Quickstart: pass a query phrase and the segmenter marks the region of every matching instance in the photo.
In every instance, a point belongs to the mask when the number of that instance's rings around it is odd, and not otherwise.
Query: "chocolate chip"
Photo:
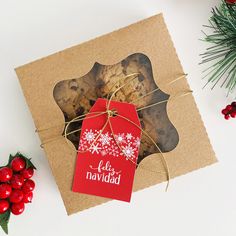
[[[76,113],[78,116],[83,114],[85,110],[83,107],[78,107],[80,108],[76,110]]]
[[[141,82],[145,79],[143,75],[141,74],[139,74],[138,78],[139,82]]]
[[[77,90],[77,87],[73,86],[70,88],[75,91]]]
[[[96,103],[95,102],[94,100],[89,100],[90,105],[92,106]]]

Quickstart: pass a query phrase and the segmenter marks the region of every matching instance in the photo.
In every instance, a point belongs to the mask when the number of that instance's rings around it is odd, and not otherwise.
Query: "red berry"
[[[31,203],[32,201],[33,196],[33,192],[29,192],[29,193],[24,194],[23,201],[25,203]]]
[[[236,116],[236,111],[232,111],[234,112],[231,112],[230,116],[233,118],[235,118]]]
[[[0,182],[6,182],[10,180],[12,176],[13,172],[11,171],[13,170],[8,167],[2,167],[0,170]]]
[[[21,175],[26,179],[28,179],[32,177],[34,173],[34,172],[33,168],[27,168],[29,169],[25,169],[21,171]]]
[[[221,111],[223,115],[224,115],[228,114],[228,110],[226,109],[224,109]]]
[[[231,105],[227,105],[226,108],[227,111],[231,111],[233,107]]]
[[[235,4],[236,2],[236,0],[224,0],[227,2],[225,3],[231,4]]]
[[[10,182],[10,183],[12,187],[12,188],[16,189],[20,189],[23,185],[24,183],[24,179],[22,175],[18,174],[14,174],[12,177],[11,181]]]
[[[227,120],[230,118],[230,115],[228,114],[223,117]]]
[[[12,191],[12,189],[10,185],[5,183],[4,183],[0,185],[0,199],[4,199],[9,197]]]
[[[22,187],[22,189],[24,193],[28,193],[33,191],[35,187],[35,184],[33,180],[29,179],[27,180],[26,180]]]
[[[11,165],[12,169],[17,172],[22,170],[24,169],[26,164],[24,159],[20,157],[16,157],[12,160]]]
[[[23,192],[21,190],[15,189],[17,190],[13,190],[9,198],[10,202],[13,203],[18,203],[22,201],[24,196]]]
[[[236,107],[236,102],[232,102],[231,105],[231,106]]]
[[[20,203],[13,203],[11,207],[11,211],[14,215],[18,215],[22,214],[25,208],[24,203],[22,202],[18,202]]]
[[[5,212],[9,209],[9,202],[6,200],[0,200],[0,214],[4,213]]]

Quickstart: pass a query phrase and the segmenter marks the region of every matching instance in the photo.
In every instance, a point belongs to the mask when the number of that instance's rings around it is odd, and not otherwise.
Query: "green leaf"
[[[25,158],[26,164],[26,168],[31,168],[36,169],[36,168],[31,161],[31,159]]]
[[[9,211],[4,212],[6,213],[0,214],[0,225],[3,230],[7,235],[8,233],[8,225],[10,217],[10,211],[8,210]]]
[[[6,165],[10,166],[11,161],[13,160],[15,156],[14,156],[10,154],[9,157],[8,164]]]
[[[9,157],[8,166],[10,166],[11,161],[16,157],[20,157],[24,159],[26,163],[26,168],[31,168],[36,169],[36,168],[32,162],[31,163],[31,158],[27,158],[26,156],[19,152],[18,152],[14,155],[10,155]]]

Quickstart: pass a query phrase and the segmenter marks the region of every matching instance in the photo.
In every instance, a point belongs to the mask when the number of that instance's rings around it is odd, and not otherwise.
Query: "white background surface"
[[[24,236],[55,235],[59,236],[70,235],[100,235],[104,236],[117,235],[152,235],[171,236],[175,235],[184,236],[236,236],[236,188],[235,184],[236,176],[236,161],[235,148],[236,120],[225,121],[220,113],[221,108],[233,100],[233,96],[226,98],[226,91],[219,89],[212,91],[209,88],[202,90],[204,83],[201,79],[202,67],[197,66],[200,60],[198,54],[203,52],[206,45],[199,41],[203,24],[207,23],[210,14],[211,8],[220,1],[214,0],[174,0],[170,1],[152,0],[103,0],[99,1],[85,0],[42,0],[38,1],[26,0],[0,0],[0,153],[0,164],[6,163],[9,153],[13,153],[19,150],[29,155],[33,160],[38,169],[35,179],[37,186],[33,204],[27,205],[25,213],[20,216],[11,218],[9,226],[11,235]],[[13,68],[60,50],[135,22],[162,11],[185,71],[189,74],[188,79],[208,132],[211,142],[220,162],[214,165],[172,180],[169,191],[165,194],[164,183],[133,194],[131,204],[115,201],[105,204],[68,217],[43,151],[39,148],[40,140],[34,132],[34,125]]]

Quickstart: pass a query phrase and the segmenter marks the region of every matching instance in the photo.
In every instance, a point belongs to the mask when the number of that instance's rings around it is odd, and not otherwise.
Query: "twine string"
[[[97,117],[101,115],[107,114],[107,118],[105,123],[99,133],[88,148],[84,151],[76,150],[76,152],[80,153],[84,153],[90,150],[95,143],[101,135],[107,126],[108,124],[111,131],[113,138],[121,152],[126,156],[127,159],[137,166],[139,165],[124,154],[124,150],[122,148],[119,143],[118,143],[114,133],[110,118],[114,116],[117,116],[125,120],[133,125],[139,129],[146,136],[147,136],[159,152],[161,155],[161,160],[163,165],[165,169],[165,172],[154,171],[152,172],[159,173],[166,173],[167,178],[167,182],[166,191],[168,188],[171,176],[168,164],[165,157],[160,148],[151,136],[143,129],[137,124],[131,120],[126,117],[119,114],[114,110],[110,110],[111,101],[115,94],[132,81],[137,78],[139,73],[133,73],[128,75],[124,79],[131,78],[129,77],[135,76],[131,80],[127,81],[122,85],[115,90],[107,100],[106,105],[106,111],[91,112],[85,113],[87,114],[80,115],[74,118],[70,121],[64,122],[66,124],[63,136],[65,137],[67,143],[69,144],[70,142],[67,137],[71,134],[75,133],[81,130],[81,128],[68,132],[69,125],[73,123],[80,121]],[[174,99],[178,97],[182,97],[192,93],[192,91],[186,91],[188,92],[183,92],[177,96],[174,96],[164,100],[136,109],[137,112],[146,109],[166,102]],[[157,88],[139,98],[134,101],[135,102],[160,90],[160,88]],[[167,83],[167,85],[170,85],[181,79],[185,77],[185,74],[180,76],[171,82]],[[47,140],[47,141],[41,144],[41,147],[48,143],[56,140],[62,136],[60,136],[55,138]],[[36,132],[41,132],[53,128],[51,127],[41,129],[37,129]],[[110,91],[118,84],[120,80],[113,85]],[[140,166],[143,170],[145,168]],[[153,170],[147,169],[151,172]]]
[[[167,99],[157,102],[153,104],[152,104],[139,108],[136,109],[137,112],[151,107],[164,103],[168,102],[169,101],[173,100],[179,97],[183,97],[192,93],[192,92],[190,89],[189,91],[183,92],[177,95],[173,96],[168,99]]]
[[[97,112],[91,112],[77,116],[74,118],[72,120],[63,122],[63,124],[68,124],[69,122],[69,124],[83,120],[83,118],[87,116],[89,114],[98,114],[94,116],[91,116],[87,117],[87,119],[96,117],[106,113],[106,111],[99,111]],[[49,130],[53,128],[55,128],[62,125],[61,123],[59,124],[58,124],[48,127],[34,130],[36,131],[34,132],[39,132],[37,133]]]
[[[140,130],[143,134],[149,138],[149,139],[154,145],[157,149],[161,155],[161,157],[162,163],[166,171],[167,179],[166,192],[168,188],[171,176],[168,164],[164,155],[160,148],[151,136],[143,129],[137,124],[131,120],[126,117],[121,115],[119,113],[115,115],[127,121],[133,125]],[[123,151],[122,147],[120,145],[117,141],[111,124],[110,117],[112,116],[108,115],[107,118],[112,135],[117,145],[121,151],[121,152],[125,154]],[[137,111],[138,111],[154,106],[168,101],[168,99],[150,105],[137,109]],[[185,96],[191,93],[193,91],[189,91],[182,94],[178,96],[180,97]],[[113,96],[111,96],[108,103],[107,111],[110,111],[110,104],[112,97]],[[131,159],[126,157],[126,158],[133,162]],[[177,97],[176,95],[175,98]]]
[[[141,130],[142,133],[149,138],[149,139],[155,146],[161,155],[161,159],[165,169],[166,169],[167,181],[166,190],[166,192],[169,186],[170,178],[171,178],[168,164],[165,157],[160,148],[150,135],[143,129],[138,125],[134,122],[126,117],[123,116],[119,114],[116,115],[119,117],[120,117],[125,120],[132,124],[140,130]],[[109,122],[110,126],[111,128],[111,125]]]
[[[155,92],[160,91],[160,85],[159,87],[149,92],[138,98],[131,102],[134,103],[135,105],[135,103],[143,98],[148,96],[149,95],[153,94]],[[180,80],[181,79],[185,78],[187,75],[188,74],[184,74],[180,76],[166,84],[166,86],[170,85]]]
[[[93,118],[93,116],[86,116],[89,114],[98,114],[99,116],[104,114],[108,112],[106,111],[99,111],[97,112],[90,112],[77,116],[74,118],[72,120],[63,122],[63,124],[69,124],[80,121],[86,119]],[[133,73],[128,75],[123,78],[120,78],[112,87],[109,91],[111,91],[114,86],[122,79],[125,79],[135,75],[131,80],[125,83],[125,85],[126,85],[135,79],[140,73]],[[35,129],[35,133],[36,132],[40,133],[62,125],[62,123],[55,125],[43,128],[38,129],[40,128]],[[160,90],[160,88],[158,88],[151,91],[139,98],[135,100],[131,103],[135,105],[135,103],[133,103],[141,98],[148,96],[154,93],[155,92]],[[168,101],[168,99],[161,101],[144,107],[142,108],[136,108],[141,110],[151,107],[149,106],[154,106],[159,104],[164,103]],[[170,85],[187,76],[187,74],[183,74],[172,81],[164,85]],[[106,97],[108,98],[110,92],[108,92],[108,96]],[[108,103],[108,99],[107,99],[107,103]],[[84,119],[80,119],[83,118],[84,116]],[[122,87],[124,87],[123,85]],[[190,92],[192,92],[191,90]],[[137,111],[139,111],[138,109]],[[96,117],[95,115],[94,117]],[[69,136],[69,133],[68,134]]]
[[[107,113],[107,111],[103,111],[99,112],[90,112],[77,116],[71,120],[69,121],[65,121],[64,124],[70,124],[74,122],[78,122],[79,121],[84,119],[80,119],[84,117],[84,118],[89,114],[96,114],[101,115]],[[133,76],[136,76],[134,77],[126,83],[124,84],[126,85],[134,80],[140,73],[133,73],[118,79],[119,80],[115,83],[113,85],[110,89],[107,96],[107,102],[108,104],[108,98],[113,88],[119,83],[121,79],[125,79],[124,80]],[[36,129],[35,132],[41,132],[46,131],[52,128],[54,128],[62,125],[60,124],[56,124],[58,125],[51,126],[46,128]],[[91,116],[90,116],[85,119],[94,118]],[[118,88],[119,91],[122,88]],[[68,133],[68,135],[70,134],[72,133]],[[107,106],[109,104],[105,105]],[[79,128],[78,132],[80,130]],[[123,85],[122,87],[124,87]],[[155,92],[154,90],[153,92]],[[97,116],[93,116],[95,117]]]
[[[103,111],[99,112],[91,112],[88,114],[96,114],[96,115],[84,117],[89,113],[81,115],[80,115],[76,117],[70,121],[65,122],[63,123],[66,124],[65,130],[67,128],[68,130],[69,125],[75,122],[77,122],[86,119],[94,118],[100,116],[107,113],[105,112],[107,111]],[[61,138],[61,135],[54,138],[46,140],[45,142],[41,143],[40,147],[44,148],[43,147],[44,145],[50,142],[55,141],[60,138]],[[59,125],[60,124],[49,127],[40,129],[36,129],[36,132],[41,132],[46,131],[52,128],[58,127]],[[75,133],[81,130],[81,128],[79,129],[77,129],[70,132],[67,132],[67,136],[71,134]],[[63,136],[66,138],[64,134]],[[61,127],[61,124],[60,125]]]

